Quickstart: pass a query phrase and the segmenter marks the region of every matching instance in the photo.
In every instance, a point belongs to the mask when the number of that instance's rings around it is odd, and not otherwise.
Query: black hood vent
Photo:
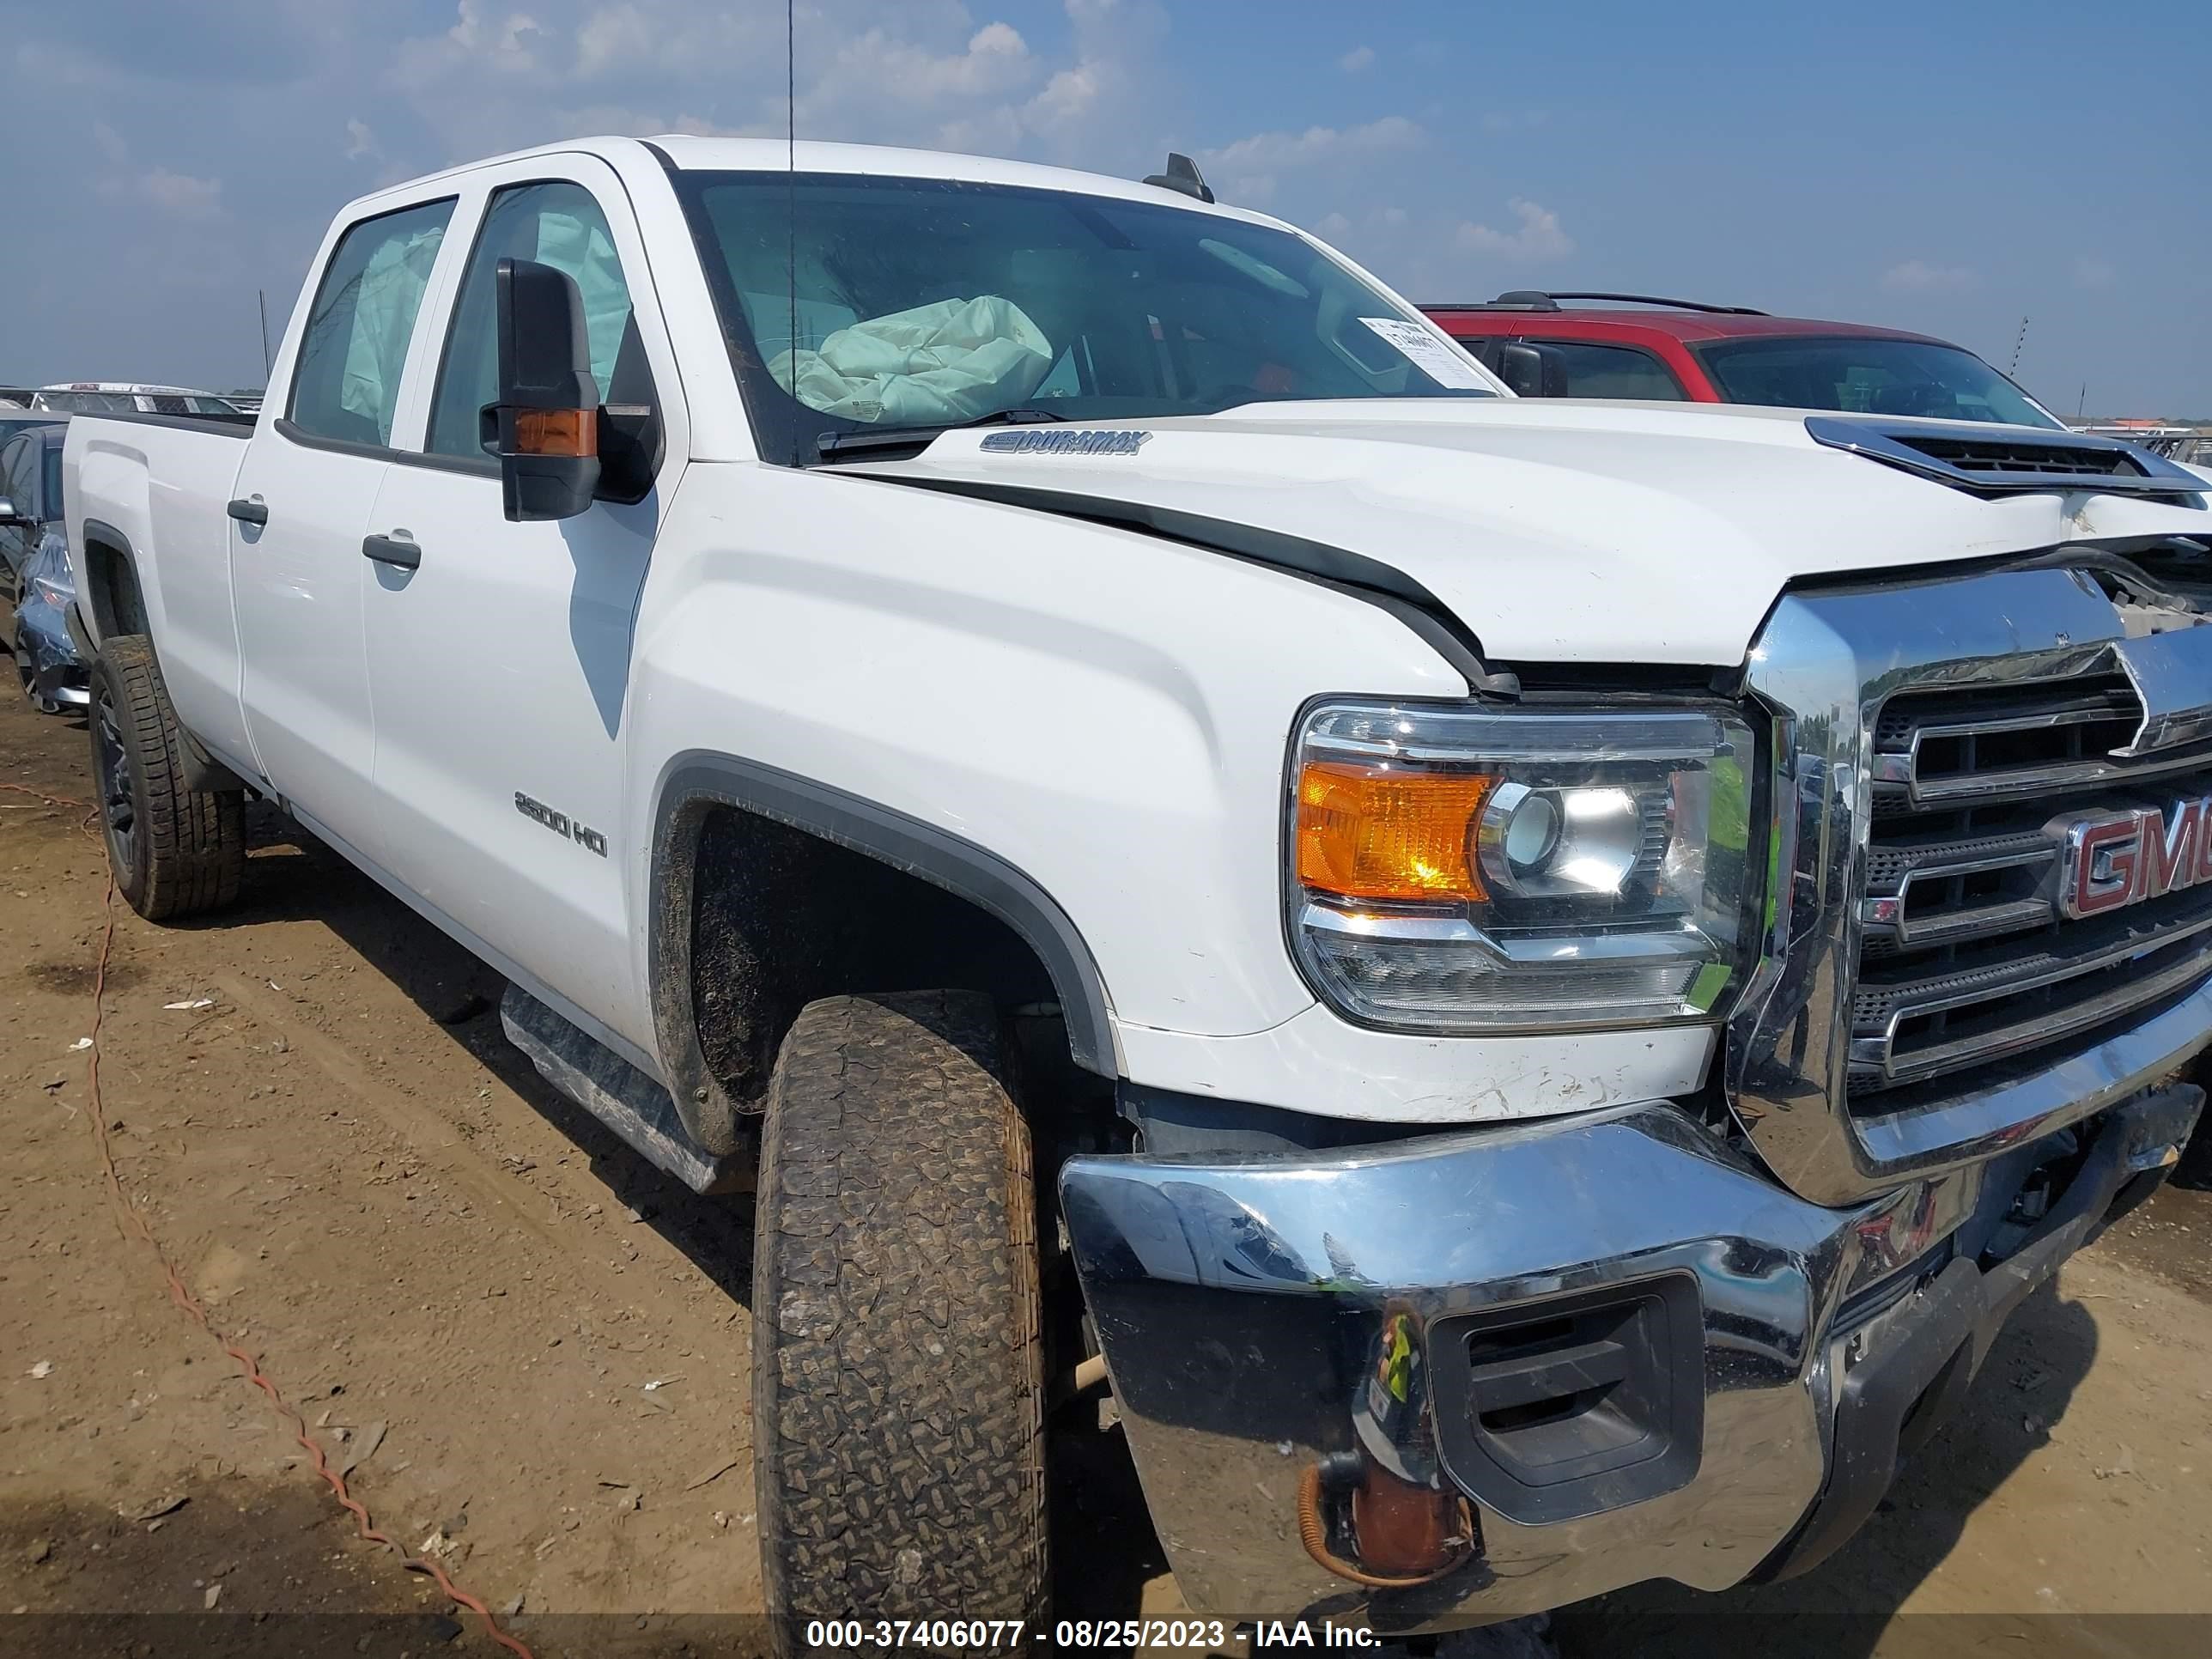
[[[1804,421],[1808,434],[1823,445],[1848,451],[1972,493],[1988,495],[2081,490],[2182,498],[2212,491],[2212,483],[2143,449],[2120,441],[2067,432],[1994,425],[1981,432],[1953,422],[1921,422],[1814,416]]]

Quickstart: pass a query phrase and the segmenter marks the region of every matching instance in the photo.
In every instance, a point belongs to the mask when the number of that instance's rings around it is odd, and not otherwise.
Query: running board
[[[599,1119],[647,1161],[702,1194],[744,1190],[750,1186],[751,1161],[741,1155],[718,1158],[700,1146],[684,1129],[668,1090],[511,982],[501,1000],[500,1018],[506,1036],[556,1090]]]

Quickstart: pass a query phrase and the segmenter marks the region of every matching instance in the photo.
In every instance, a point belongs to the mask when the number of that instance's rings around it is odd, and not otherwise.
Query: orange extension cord
[[[310,1433],[301,1414],[288,1403],[251,1353],[228,1342],[214,1327],[203,1304],[191,1293],[141,1212],[128,1202],[115,1165],[99,1084],[100,1037],[104,1015],[104,988],[115,932],[115,886],[111,870],[103,902],[104,928],[94,976],[91,1046],[88,1053],[88,1095],[94,1140],[107,1195],[126,1242],[135,1237],[150,1250],[164,1277],[170,1299],[235,1362],[245,1379],[265,1395],[273,1413],[291,1429],[295,1441],[313,1458],[315,1472],[327,1483],[340,1506],[354,1516],[359,1536],[392,1551],[406,1571],[429,1575],[450,1601],[477,1614],[490,1638],[521,1659],[536,1659],[530,1648],[505,1631],[483,1601],[456,1585],[435,1561],[410,1554],[398,1541],[376,1527],[366,1506],[349,1494],[343,1474],[330,1466],[325,1449]],[[30,796],[51,805],[86,809],[88,831],[98,808],[11,784],[0,784],[0,789]]]

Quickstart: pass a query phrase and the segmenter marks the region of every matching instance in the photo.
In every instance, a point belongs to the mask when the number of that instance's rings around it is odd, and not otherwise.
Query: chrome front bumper
[[[1217,1162],[1090,1156],[1062,1173],[1063,1210],[1090,1310],[1158,1534],[1190,1604],[1210,1616],[1329,1617],[1405,1632],[1526,1614],[1655,1577],[1711,1590],[1825,1554],[1878,1499],[1896,1461],[1899,1432],[1912,1407],[1963,1388],[1998,1322],[2114,1210],[2144,1195],[2188,1134],[2203,1096],[2188,1086],[2144,1092],[2081,1129],[2088,1150],[2045,1218],[2006,1260],[1976,1261],[1960,1241],[1984,1237],[2049,1146],[1910,1182],[1844,1210],[1808,1204],[1662,1103],[1532,1125],[1378,1146]],[[1476,1469],[1475,1425],[1539,1423],[1544,1412],[1480,1414],[1465,1390],[1469,1354],[1511,1310],[1527,1316],[1511,1339],[1503,1364],[1537,1389],[1568,1387],[1581,1367],[1595,1395],[1619,1383],[1621,1364],[1657,1367],[1632,1388],[1671,1401],[1644,1456],[1615,1421],[1588,1437],[1596,1463],[1566,1460],[1559,1469],[1606,1465],[1546,1492]],[[1324,1565],[1312,1547],[1313,1471],[1367,1465],[1402,1490],[1468,1498],[1478,1538],[1413,1588],[1372,1588]],[[1571,1320],[1536,1323],[1620,1292],[1653,1340],[1613,1333],[1583,1343]],[[1532,1359],[1510,1341],[1556,1340],[1570,1348]]]

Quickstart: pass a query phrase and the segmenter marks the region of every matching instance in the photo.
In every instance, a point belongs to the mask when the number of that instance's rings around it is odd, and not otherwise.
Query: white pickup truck
[[[1715,1590],[1819,1560],[1875,1507],[1901,1455],[1956,1401],[2020,1297],[2163,1176],[2203,1098],[2185,1075],[2212,1029],[2212,663],[2205,478],[2113,441],[1969,423],[1514,399],[1405,302],[1310,236],[1216,202],[1185,162],[1143,184],[945,155],[680,137],[576,143],[465,167],[356,201],[331,227],[255,422],[80,416],[67,438],[68,502],[108,848],[124,894],[153,919],[219,906],[241,883],[241,797],[266,796],[508,977],[506,1029],[553,1081],[701,1191],[756,1188],[755,1436],[766,1593],[786,1644],[850,1638],[846,1616],[1040,1621],[1047,1607],[1049,1413],[1108,1385],[1182,1595],[1212,1620],[1304,1614],[1415,1632],[1525,1613],[1653,1577]]]

